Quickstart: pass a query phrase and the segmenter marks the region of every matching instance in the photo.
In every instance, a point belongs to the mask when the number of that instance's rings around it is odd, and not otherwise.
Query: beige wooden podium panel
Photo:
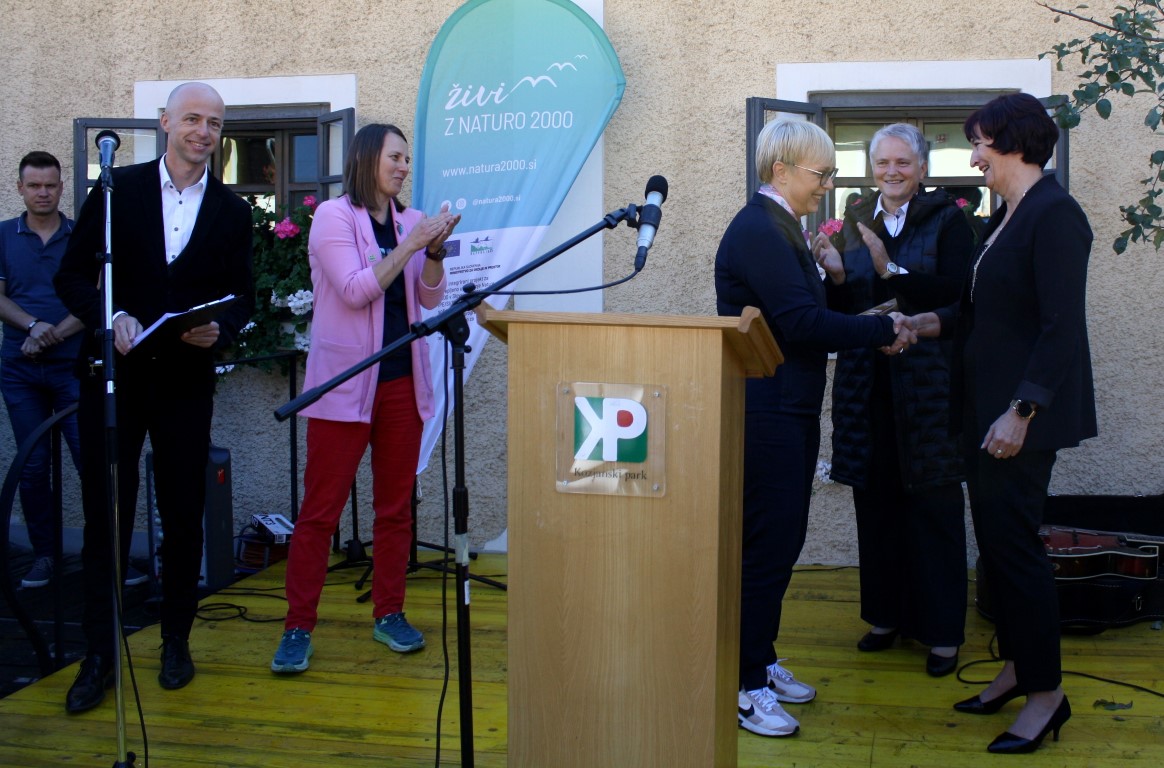
[[[736,756],[740,550],[744,365],[723,328],[653,327],[514,321],[500,330],[509,343],[509,765],[536,768],[619,766],[734,766]],[[557,396],[562,381],[666,386],[666,494],[661,497],[564,493],[555,490]]]

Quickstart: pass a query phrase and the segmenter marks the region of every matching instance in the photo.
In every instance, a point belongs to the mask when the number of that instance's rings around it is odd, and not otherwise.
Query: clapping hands
[[[878,235],[862,222],[857,222],[857,228],[865,245],[869,251],[877,275],[883,275],[887,269],[889,258],[884,244]]]
[[[838,285],[844,283],[846,275],[842,258],[836,248],[831,242],[829,236],[823,233],[819,233],[812,239],[811,248],[815,260],[829,276],[833,283]]]

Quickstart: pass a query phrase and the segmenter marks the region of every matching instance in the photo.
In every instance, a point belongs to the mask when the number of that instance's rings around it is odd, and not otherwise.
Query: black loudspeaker
[[[209,450],[209,456],[206,474],[206,494],[204,514],[204,550],[200,583],[210,590],[218,590],[231,584],[235,578],[234,541],[231,459],[230,450],[212,445]]]
[[[230,450],[211,445],[206,470],[206,491],[203,526],[204,530],[204,546],[199,586],[213,592],[231,584],[235,579],[234,542],[234,528]],[[158,556],[162,538],[154,494],[153,451],[146,453],[146,495],[151,577],[163,577]]]

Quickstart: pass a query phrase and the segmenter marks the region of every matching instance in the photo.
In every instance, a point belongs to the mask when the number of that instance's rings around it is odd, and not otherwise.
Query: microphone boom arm
[[[375,364],[389,354],[419,338],[426,337],[446,326],[452,318],[474,309],[495,290],[509,285],[602,230],[615,228],[620,222],[627,221],[629,226],[637,227],[637,207],[633,204],[606,214],[603,219],[577,235],[517,269],[508,275],[491,284],[489,291],[470,290],[454,301],[448,309],[426,320],[412,324],[409,332],[333,378],[301,394],[273,411],[277,421],[283,421],[320,399],[326,393]]]

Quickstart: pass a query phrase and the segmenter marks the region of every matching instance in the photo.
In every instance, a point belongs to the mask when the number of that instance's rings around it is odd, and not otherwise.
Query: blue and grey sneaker
[[[310,632],[297,628],[284,631],[281,641],[271,664],[272,672],[284,674],[297,673],[307,670],[309,665],[309,659],[313,652]]]
[[[401,653],[405,653],[418,650],[424,647],[425,643],[423,635],[409,624],[404,613],[400,612],[376,619],[373,636],[376,641],[386,644],[393,650]]]
[[[36,558],[32,567],[21,580],[21,586],[26,589],[43,587],[49,584],[52,580],[54,568],[54,562],[52,557],[43,556]]]

